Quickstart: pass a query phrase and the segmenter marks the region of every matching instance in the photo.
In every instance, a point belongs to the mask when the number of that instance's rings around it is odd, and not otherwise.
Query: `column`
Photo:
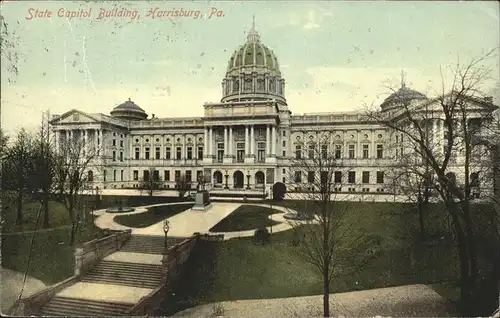
[[[255,154],[255,140],[254,129],[254,125],[251,125],[251,129],[250,146],[250,154],[253,155]]]
[[[88,138],[87,134],[87,130],[85,128],[83,131],[82,129],[83,137],[84,146],[83,149],[84,147],[84,152],[85,156],[88,156],[88,147],[87,136]]]
[[[233,131],[232,126],[229,126],[229,146],[228,144],[229,155],[233,156]]]
[[[182,137],[182,146],[181,159],[186,159],[187,157],[186,140],[186,134],[183,134]]]
[[[266,158],[270,153],[270,132],[269,125],[266,125]]]
[[[249,140],[249,127],[247,126],[245,126],[245,154],[247,157],[250,153]]]
[[[213,156],[213,127],[209,127],[208,130],[209,128],[208,134],[209,132],[208,149],[209,156]]]
[[[228,155],[228,135],[227,126],[224,126],[224,155]]]
[[[272,149],[271,153],[272,155],[276,155],[276,127],[274,124],[272,127],[272,132],[271,145]]]
[[[208,129],[209,128],[205,127],[204,132],[204,149],[203,154],[205,158],[208,154],[209,156],[208,147],[208,139],[207,141],[208,135]]]
[[[361,130],[357,130],[357,137],[356,154],[356,158],[362,158],[362,149],[360,141]]]

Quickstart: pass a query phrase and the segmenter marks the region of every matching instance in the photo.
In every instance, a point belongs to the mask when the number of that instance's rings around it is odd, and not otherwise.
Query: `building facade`
[[[220,103],[204,103],[204,117],[166,118],[148,117],[147,113],[130,99],[112,109],[109,115],[99,113],[92,114],[73,109],[62,115],[55,115],[51,121],[57,144],[76,138],[85,140],[86,147],[97,149],[96,156],[89,167],[89,179],[100,188],[140,188],[142,179],[151,177],[161,180],[161,188],[174,189],[178,179],[183,178],[195,185],[201,177],[211,189],[247,189],[259,191],[279,181],[286,183],[289,189],[307,189],[308,177],[293,173],[295,159],[308,156],[322,134],[326,133],[332,136],[324,149],[341,161],[347,175],[344,187],[337,189],[341,192],[391,192],[391,187],[385,175],[404,153],[394,146],[404,138],[385,127],[370,120],[361,112],[292,114],[285,98],[285,81],[280,71],[278,59],[272,50],[261,42],[259,35],[253,26],[244,44],[231,55],[222,84],[222,97]],[[398,97],[405,96],[411,103],[413,108],[434,103],[425,96],[402,85],[401,89],[386,99],[381,106],[381,111],[390,114],[396,110]],[[438,140],[443,143],[444,126],[437,117],[431,127]],[[482,115],[483,104],[491,104],[489,100],[477,104],[475,111],[480,119]]]

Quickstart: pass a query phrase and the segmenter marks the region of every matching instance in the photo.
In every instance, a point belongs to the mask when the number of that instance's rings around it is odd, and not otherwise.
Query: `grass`
[[[201,242],[196,246],[182,270],[178,285],[172,291],[175,295],[170,297],[168,302],[164,303],[159,313],[167,315],[197,305],[213,302],[242,299],[277,298],[322,294],[322,284],[321,275],[314,267],[299,256],[297,248],[292,242],[295,238],[294,230],[272,234],[270,245],[255,244],[251,238],[238,238],[223,242]],[[395,203],[338,202],[338,209],[347,209],[346,221],[354,224],[353,231],[380,238],[380,251],[371,262],[354,275],[336,277],[331,284],[331,293],[413,284],[433,284],[445,298],[455,297],[456,286],[452,284],[459,275],[458,261],[454,247],[447,238],[420,243],[414,240],[415,233],[418,233],[418,219],[410,205]],[[443,206],[437,204],[432,206],[426,218],[426,226],[429,232],[439,234],[445,233],[447,221],[443,212]],[[279,205],[300,211],[310,211],[315,208],[310,201],[279,201]],[[439,285],[450,281],[448,285]]]
[[[147,227],[184,211],[192,207],[195,204],[187,203],[183,204],[149,207],[147,212],[135,214],[127,215],[119,215],[114,218],[114,222],[130,227],[140,228]]]
[[[269,219],[269,216],[278,212],[278,211],[267,207],[247,205],[242,205],[225,218],[215,225],[208,231],[215,232],[226,232],[250,230],[275,225],[280,223]]]
[[[73,275],[74,271],[74,246],[69,246],[70,232],[70,228],[61,228],[37,233],[36,234],[32,250],[32,254],[28,274],[40,280],[48,285],[56,283]],[[8,268],[14,270],[24,273],[27,267],[31,242],[33,233],[22,233],[18,234],[12,234],[2,235],[2,267]],[[77,243],[85,242],[97,238],[103,237],[106,233],[92,224],[87,224],[77,236]]]

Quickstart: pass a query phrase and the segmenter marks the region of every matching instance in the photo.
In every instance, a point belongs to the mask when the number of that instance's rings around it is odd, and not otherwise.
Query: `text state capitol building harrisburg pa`
[[[87,173],[93,188],[139,188],[143,179],[151,177],[161,180],[161,188],[174,189],[178,178],[185,178],[196,189],[197,181],[203,178],[207,189],[226,191],[226,183],[230,190],[249,188],[253,191],[262,191],[278,181],[286,183],[288,191],[309,188],[307,174],[293,171],[297,156],[308,157],[319,133],[328,132],[332,137],[326,150],[342,161],[344,168],[341,192],[368,192],[372,194],[392,192],[388,178],[383,176],[395,160],[392,144],[398,139],[385,126],[364,120],[362,112],[319,113],[299,115],[292,115],[285,98],[285,82],[280,72],[278,59],[271,49],[262,43],[254,26],[247,36],[247,41],[231,55],[222,85],[223,96],[220,103],[204,103],[204,117],[148,118],[147,113],[130,99],[112,109],[109,115],[71,110],[62,115],[53,115],[50,123],[55,134],[56,144],[72,138],[83,138],[90,147],[96,146],[99,150],[98,156],[92,162]],[[381,104],[381,112],[393,109],[399,96],[403,95],[415,105],[432,103],[426,96],[403,86]],[[478,109],[495,107],[489,99],[478,103]],[[438,119],[431,127],[442,136],[443,126]]]

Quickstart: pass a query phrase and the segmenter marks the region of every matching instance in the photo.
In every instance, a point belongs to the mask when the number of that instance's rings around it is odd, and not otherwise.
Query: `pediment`
[[[90,115],[84,112],[77,110],[73,109],[52,120],[51,119],[51,124],[65,124],[72,123],[70,124],[91,123],[99,123],[99,121]]]

